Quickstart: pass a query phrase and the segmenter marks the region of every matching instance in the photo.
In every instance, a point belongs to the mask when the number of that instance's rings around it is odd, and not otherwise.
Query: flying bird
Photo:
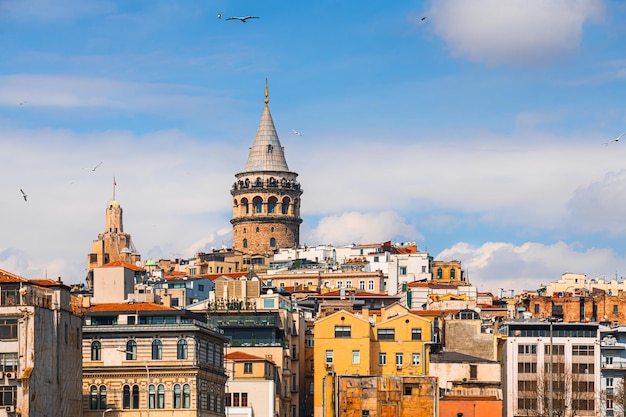
[[[89,170],[93,172],[104,162],[101,162],[99,163],[95,166],[92,168],[83,168],[83,170]]]
[[[222,14],[220,13],[217,15],[218,19],[221,19],[222,18]]]
[[[24,201],[27,201],[27,198],[28,196],[21,188],[20,191],[22,195],[22,196],[24,199]]]
[[[296,130],[292,129],[292,132],[297,135],[300,136],[302,136],[301,132],[300,132]]]
[[[422,21],[426,20],[427,17],[425,16],[421,18],[421,22]]]
[[[22,106],[28,103],[26,102],[28,101],[23,101],[18,104],[21,106]]]
[[[609,144],[614,142],[618,142],[621,138],[622,137],[626,135],[626,132],[623,133],[617,137],[607,142],[603,143],[604,146],[608,146]]]
[[[226,19],[227,20],[239,20],[243,22],[244,24],[249,19],[257,19],[260,17],[254,16],[236,17],[235,15],[235,17],[231,17]]]

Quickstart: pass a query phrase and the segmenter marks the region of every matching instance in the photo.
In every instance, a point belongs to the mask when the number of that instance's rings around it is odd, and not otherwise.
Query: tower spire
[[[265,99],[264,101],[266,105],[267,106],[269,102],[268,95],[268,80],[266,77],[265,97]]]

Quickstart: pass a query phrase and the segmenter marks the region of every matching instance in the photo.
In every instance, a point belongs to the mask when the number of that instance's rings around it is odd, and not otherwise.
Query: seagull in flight
[[[244,24],[249,19],[257,19],[260,17],[254,16],[236,17],[235,15],[235,17],[231,17],[226,19],[227,20],[239,20],[243,22]]]
[[[300,132],[296,130],[292,129],[292,132],[297,135],[300,136],[302,136],[301,132]]]
[[[626,135],[626,132],[623,133],[617,137],[607,142],[603,143],[604,146],[608,146],[609,144],[614,142],[618,142],[621,138],[622,137]]]
[[[22,195],[22,196],[24,199],[24,201],[27,201],[27,198],[28,196],[21,188],[20,191]]]
[[[92,168],[83,168],[83,170],[89,170],[93,172],[97,170],[96,169],[104,162],[101,162],[99,163],[95,166]]]
[[[222,18],[222,14],[220,13],[217,15],[218,19],[221,19]]]

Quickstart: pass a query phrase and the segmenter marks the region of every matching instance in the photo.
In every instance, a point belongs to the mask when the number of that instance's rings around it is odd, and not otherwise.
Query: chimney
[[[366,320],[370,319],[369,318],[369,307],[365,306],[363,306],[361,311],[362,313],[362,318]]]

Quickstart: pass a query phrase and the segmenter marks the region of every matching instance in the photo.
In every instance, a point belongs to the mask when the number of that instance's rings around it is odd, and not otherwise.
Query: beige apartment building
[[[224,417],[226,376],[224,364],[224,344],[228,340],[206,326],[206,316],[157,304],[132,302],[97,304],[88,307],[84,313],[82,352],[83,372],[82,397],[83,416],[88,417],[100,417],[109,410],[114,410],[113,416],[190,417]]]
[[[47,279],[37,279],[29,280],[0,269],[0,416],[82,416],[81,401],[81,325],[80,310],[78,304],[70,293],[70,288],[61,282]]]

